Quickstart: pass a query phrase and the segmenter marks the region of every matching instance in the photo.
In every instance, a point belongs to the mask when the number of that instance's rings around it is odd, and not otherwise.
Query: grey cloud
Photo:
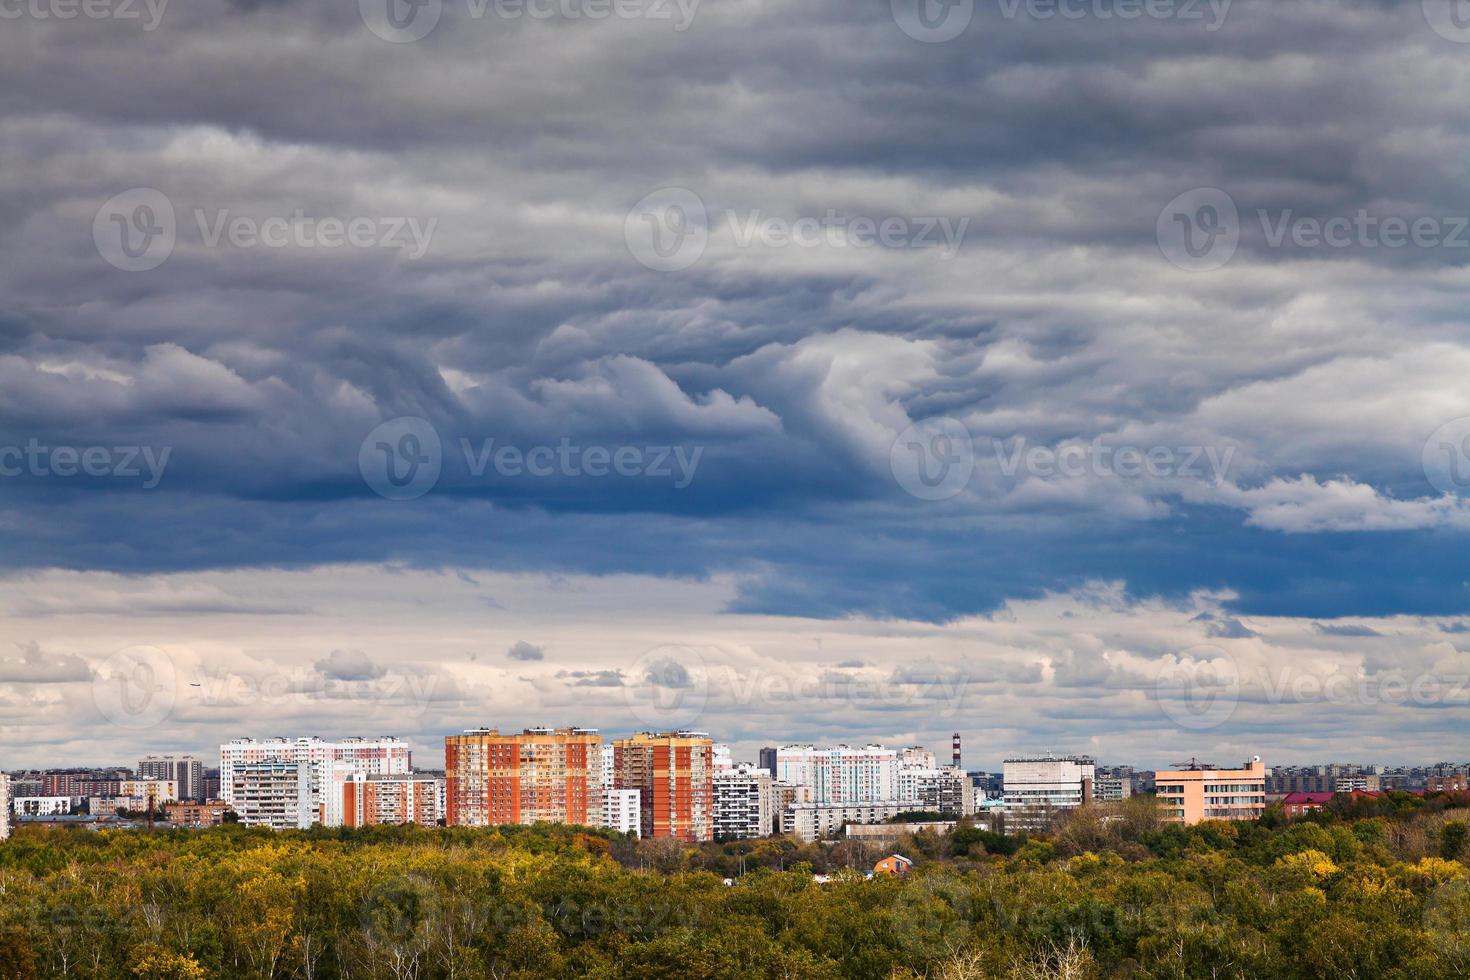
[[[1319,623],[1314,626],[1318,632],[1327,636],[1349,638],[1361,638],[1380,637],[1384,634],[1371,627],[1359,624],[1323,624]]]
[[[558,678],[569,680],[574,687],[595,687],[604,688],[623,687],[624,679],[621,671],[613,669],[591,671],[562,671],[554,675]]]
[[[315,667],[325,678],[343,681],[357,681],[374,680],[383,676],[385,671],[362,652],[354,650],[333,650],[327,657],[316,662]]]
[[[74,654],[46,653],[37,641],[26,641],[14,644],[20,651],[16,655],[0,656],[0,683],[35,684],[48,684],[90,680],[92,675],[86,661]]]
[[[544,648],[523,641],[518,641],[510,647],[506,654],[509,659],[517,661],[543,661],[545,657]]]

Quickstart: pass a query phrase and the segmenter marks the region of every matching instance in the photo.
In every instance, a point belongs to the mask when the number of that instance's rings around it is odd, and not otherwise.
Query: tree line
[[[879,980],[1031,980],[1035,978],[1441,978],[1470,975],[1470,882],[1464,802],[1401,796],[1354,803],[1343,798],[1309,819],[1289,820],[1276,808],[1254,823],[1163,824],[1151,798],[1067,813],[1048,833],[1006,837],[964,822],[950,833],[903,835],[888,847],[850,841],[806,843],[780,838],[692,846],[567,826],[506,827],[493,829],[390,827],[274,833],[240,826],[154,832],[23,826],[0,849],[0,979],[85,978],[312,980],[483,978],[875,978]],[[917,862],[910,877],[866,876],[876,858],[896,850]]]

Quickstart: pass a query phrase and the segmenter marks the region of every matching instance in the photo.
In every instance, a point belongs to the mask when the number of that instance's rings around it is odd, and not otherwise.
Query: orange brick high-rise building
[[[446,737],[446,823],[450,825],[485,826],[547,822],[600,826],[602,818],[602,737],[596,729],[574,728],[532,728],[518,734],[484,728]]]
[[[691,732],[645,733],[613,742],[615,779],[618,788],[641,790],[640,836],[646,838],[671,837],[688,842],[711,841],[714,835],[713,742],[707,734]]]
[[[440,820],[439,789],[438,780],[431,776],[418,776],[411,774],[375,774],[349,773],[340,782],[342,797],[342,825],[348,827],[356,827],[412,823],[432,827]]]

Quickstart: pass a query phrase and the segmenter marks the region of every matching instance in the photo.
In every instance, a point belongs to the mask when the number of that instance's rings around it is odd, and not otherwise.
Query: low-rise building
[[[910,806],[894,801],[865,803],[794,803],[786,807],[781,816],[781,828],[783,833],[794,835],[806,841],[812,841],[837,834],[850,824],[874,824],[883,823],[910,809]]]
[[[1282,797],[1281,801],[1285,814],[1290,817],[1300,817],[1325,808],[1339,794],[1326,792],[1290,793]],[[1376,799],[1382,796],[1381,792],[1354,790],[1344,795],[1353,801],[1364,799]]]
[[[69,796],[40,796],[36,797],[15,797],[12,801],[12,807],[16,818],[62,816],[72,813],[74,798]]]
[[[1163,807],[1165,821],[1191,825],[1204,820],[1244,821],[1256,819],[1264,812],[1266,769],[1259,757],[1255,757],[1241,769],[1223,770],[1194,762],[1189,769],[1161,770],[1156,773],[1156,792]]]
[[[899,877],[906,877],[913,868],[913,861],[899,854],[893,854],[878,861],[874,868],[874,875],[889,875]]]
[[[167,821],[177,826],[195,828],[218,826],[223,824],[225,815],[229,810],[229,805],[219,799],[201,802],[189,801],[166,803],[164,809]]]

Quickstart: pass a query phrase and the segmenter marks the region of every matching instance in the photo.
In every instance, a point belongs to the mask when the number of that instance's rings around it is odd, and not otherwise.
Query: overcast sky
[[[144,750],[210,751],[235,735],[401,733],[427,766],[442,761],[442,734],[472,725],[698,726],[753,760],[755,747],[795,740],[946,744],[960,730],[972,768],[1046,749],[1153,767],[1184,759],[1411,763],[1470,757],[1470,330],[1470,36],[1447,2],[1121,1],[960,0],[453,0],[313,4],[294,0],[104,0],[77,17],[65,0],[0,5],[0,767],[131,762]]]

